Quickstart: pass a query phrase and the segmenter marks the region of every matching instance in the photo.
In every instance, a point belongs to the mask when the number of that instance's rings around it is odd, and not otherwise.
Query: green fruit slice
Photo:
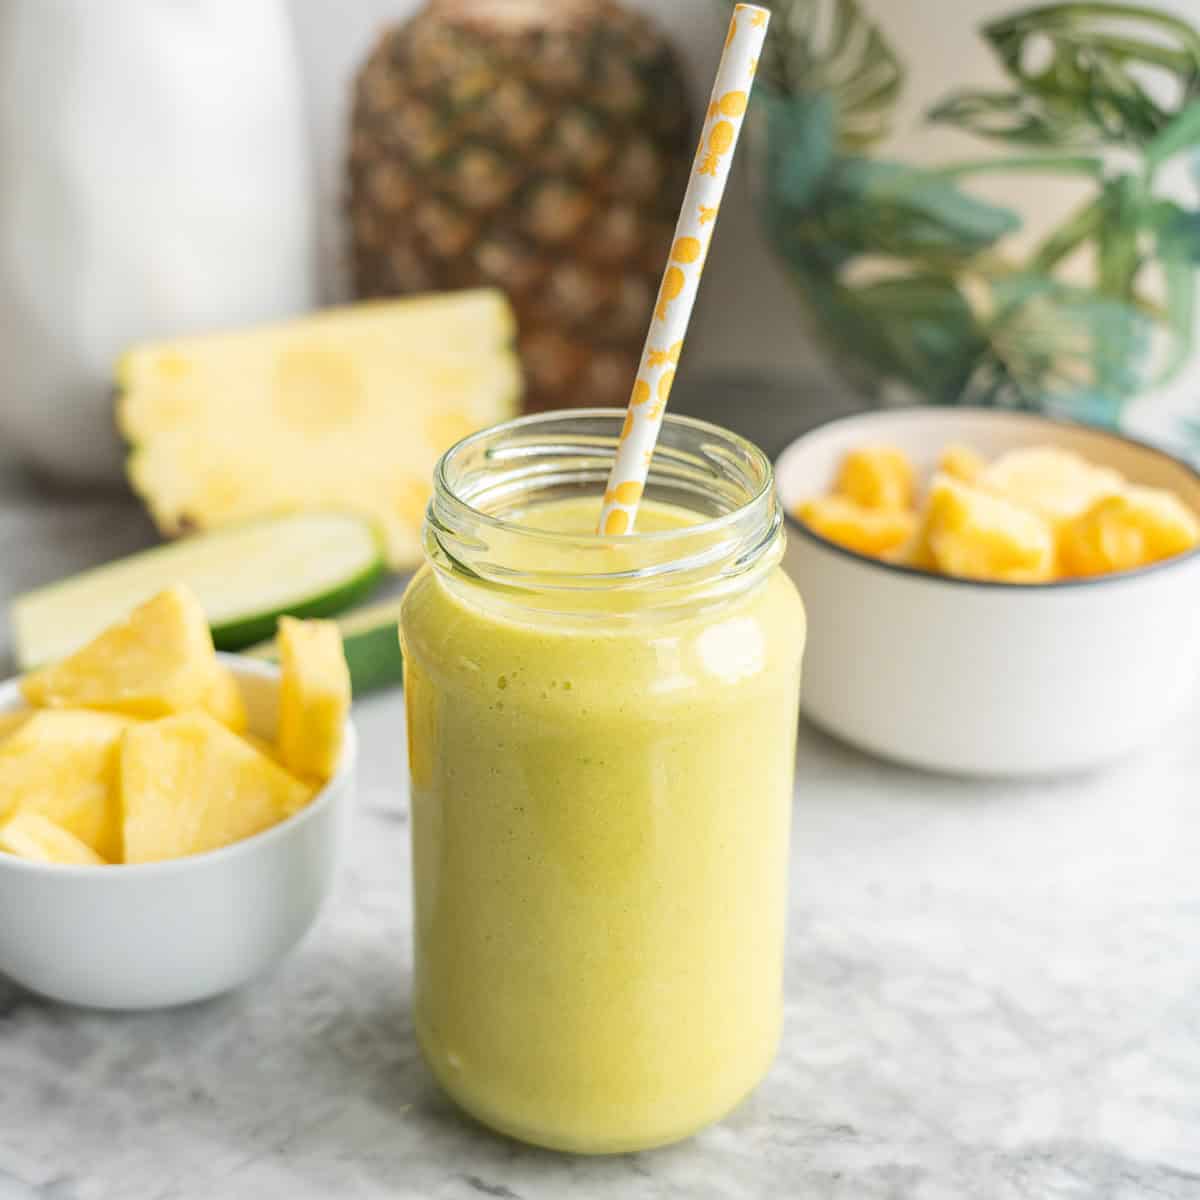
[[[365,596],[384,572],[382,544],[371,522],[355,515],[324,512],[294,514],[259,520],[191,537],[127,557],[24,594],[14,599],[10,612],[17,662],[26,671],[70,654],[149,597],[173,584],[185,584],[197,595],[209,620],[215,644],[222,649],[239,649],[273,634],[279,615],[326,616],[341,611]]]
[[[342,634],[344,651],[350,673],[353,692],[356,697],[376,689],[401,684],[403,662],[399,641],[400,599],[360,608],[335,620]],[[277,659],[276,643],[273,639],[249,649],[246,654],[273,662]]]

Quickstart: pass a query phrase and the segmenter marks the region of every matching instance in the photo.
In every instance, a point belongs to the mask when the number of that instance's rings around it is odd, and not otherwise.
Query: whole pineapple
[[[610,0],[432,0],[411,21],[384,34],[357,78],[349,168],[354,281],[360,297],[494,284],[506,290],[517,314],[529,409],[626,403],[691,159],[685,82],[677,56],[649,21]]]

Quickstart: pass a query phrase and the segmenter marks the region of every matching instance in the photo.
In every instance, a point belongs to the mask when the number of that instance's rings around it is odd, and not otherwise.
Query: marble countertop
[[[172,1012],[135,1016],[86,1013],[48,1004],[0,980],[0,1200],[305,1200],[312,1198],[732,1200],[1196,1200],[1200,1195],[1200,706],[1152,751],[1102,775],[1048,784],[978,784],[890,768],[802,728],[798,760],[784,1044],[770,1077],[734,1115],[685,1144],[657,1152],[588,1161],[537,1151],[495,1137],[459,1116],[434,1086],[416,1050],[410,1018],[409,860],[401,701],[391,692],[356,705],[364,762],[350,856],[337,895],[306,944],[272,975],[223,999]],[[150,531],[127,500],[31,499],[19,481],[0,476],[0,603],[21,588],[146,542]]]

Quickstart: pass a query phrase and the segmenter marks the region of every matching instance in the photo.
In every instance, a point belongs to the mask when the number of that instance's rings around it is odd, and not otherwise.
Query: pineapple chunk
[[[85,711],[69,712],[46,711],[33,714],[19,730],[0,745],[0,822],[19,811],[33,811],[48,817],[109,862],[121,860],[121,825],[115,787],[121,735],[135,723],[117,715]]]
[[[975,483],[987,468],[988,464],[986,459],[971,447],[962,444],[952,443],[944,447],[938,461],[938,472],[969,484]]]
[[[208,852],[258,833],[302,809],[312,797],[313,790],[204,712],[188,712],[127,730],[120,753],[119,789],[126,863],[142,863]]]
[[[177,586],[163,592],[134,610],[126,620],[114,625],[67,659],[27,675],[21,684],[24,697],[33,706],[58,708],[75,707],[105,709],[148,718],[206,705],[213,693],[216,661],[205,613],[189,590]]]
[[[949,575],[972,579],[1017,582],[1038,582],[1053,578],[1055,563],[1054,537],[1050,525],[1038,515],[1004,499],[939,474],[932,483],[922,531],[939,570]]]
[[[867,508],[840,495],[820,497],[801,503],[795,515],[817,533],[831,541],[862,554],[873,557],[889,556],[906,545],[916,532],[917,519],[914,513],[902,510]]]
[[[246,706],[240,688],[234,675],[227,667],[215,663],[213,681],[206,696],[203,707],[211,715],[235,733],[244,734],[248,725],[248,716]]]
[[[312,620],[303,621],[285,617],[279,621],[278,644],[282,673],[278,740],[281,759],[287,767],[298,774],[325,780],[335,772],[341,752],[345,721],[351,703],[351,685],[339,630],[333,622]]]
[[[297,509],[338,508],[366,515],[382,529],[393,568],[414,566],[421,558],[419,535],[437,457],[462,436],[517,414],[521,389],[520,367],[512,346],[516,322],[502,293],[486,289],[355,305],[272,326],[145,345],[130,351],[118,364],[119,424],[133,447],[128,473],[162,531],[169,535]]]
[[[1084,512],[1098,499],[1121,491],[1125,484],[1123,477],[1113,469],[1093,465],[1075,453],[1049,446],[1036,446],[1009,452],[998,458],[978,476],[977,486],[1041,515],[1055,524],[1070,520]]]
[[[1175,494],[1165,490],[1146,487],[1129,487],[1124,493],[1103,498],[1063,529],[1058,547],[1063,570],[1074,576],[1091,576],[1134,569],[1186,552],[1200,543],[1200,520]]]
[[[884,445],[858,447],[848,452],[843,459],[833,492],[868,509],[893,511],[910,509],[913,505],[915,490],[915,472],[912,464],[903,452],[896,448]]]
[[[70,865],[103,865],[105,861],[85,843],[43,814],[30,810],[22,810],[9,819],[0,829],[0,850],[32,861]]]
[[[17,731],[30,717],[30,711],[26,709],[16,710],[17,711],[0,712],[0,743]]]

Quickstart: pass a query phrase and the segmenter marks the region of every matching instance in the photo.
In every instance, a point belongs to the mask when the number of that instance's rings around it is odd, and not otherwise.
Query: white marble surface
[[[0,980],[0,1200],[305,1200],[315,1198],[731,1200],[1148,1200],[1200,1198],[1200,709],[1150,753],[1102,776],[1053,784],[984,786],[888,768],[802,729],[796,799],[786,1035],[774,1072],[739,1112],[685,1145],[654,1153],[584,1161],[518,1147],[462,1119],[438,1093],[417,1056],[409,1015],[408,859],[401,706],[394,692],[358,705],[364,767],[350,861],[336,898],[308,942],[279,971],[232,996],[181,1011],[145,1016],[84,1014],[45,1003]],[[0,478],[0,603],[16,588],[141,542],[148,531],[130,504],[82,499],[32,506]]]

